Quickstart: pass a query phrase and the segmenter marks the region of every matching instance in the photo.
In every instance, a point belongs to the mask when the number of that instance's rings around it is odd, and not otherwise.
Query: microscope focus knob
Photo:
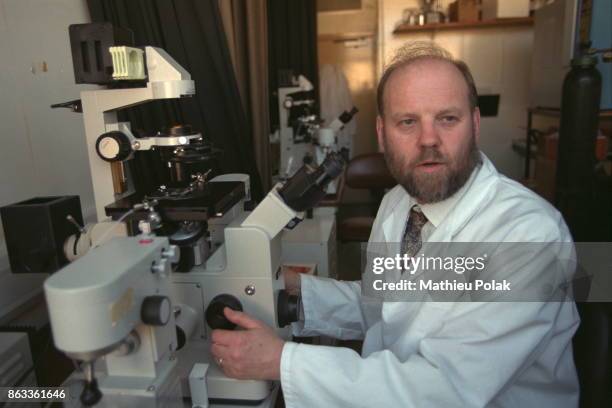
[[[100,158],[109,162],[122,161],[128,159],[132,152],[132,147],[131,142],[127,135],[119,131],[110,131],[99,136],[96,142],[96,151]]]
[[[233,310],[238,311],[244,311],[240,302],[235,296],[227,294],[221,294],[212,299],[205,312],[206,320],[209,326],[214,329],[232,330],[237,326],[226,318],[223,312],[224,308],[228,307]]]
[[[280,290],[277,299],[277,318],[279,327],[282,328],[290,324],[290,323],[298,321],[300,317],[301,297],[297,295],[291,295],[285,290]]]
[[[167,324],[170,319],[172,309],[170,300],[167,296],[153,295],[144,298],[141,308],[141,319],[144,324],[155,326],[163,326]]]
[[[171,245],[163,250],[162,251],[162,258],[168,259],[172,264],[174,264],[178,262],[180,258],[180,249],[175,245]]]

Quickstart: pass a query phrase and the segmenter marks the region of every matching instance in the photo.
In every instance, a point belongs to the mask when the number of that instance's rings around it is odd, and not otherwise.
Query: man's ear
[[[472,119],[473,123],[474,135],[477,143],[479,142],[480,134],[480,121],[481,117],[480,115],[480,111],[478,107],[477,106],[472,114]]]
[[[384,125],[383,118],[379,115],[377,115],[376,122],[376,127],[377,137],[379,152],[383,152],[384,154]]]

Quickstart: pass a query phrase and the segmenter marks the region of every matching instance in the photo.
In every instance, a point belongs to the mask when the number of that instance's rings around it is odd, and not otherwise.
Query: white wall
[[[2,143],[0,149],[0,207],[36,196],[76,194],[80,196],[85,217],[94,215],[93,193],[88,168],[82,115],[65,109],[49,109],[50,104],[79,98],[79,91],[87,87],[75,85],[74,80],[68,32],[68,25],[75,23],[82,23],[90,21],[86,0],[0,0],[0,136]],[[0,271],[5,269],[8,264],[3,234],[0,230]]]
[[[480,94],[497,93],[501,95],[498,117],[483,118],[482,123],[480,147],[489,157],[500,171],[510,177],[518,179],[522,176],[523,163],[522,158],[511,149],[512,139],[524,137],[526,124],[526,110],[529,104],[529,89],[533,43],[533,30],[531,26],[478,29],[467,29],[435,32],[422,32],[406,34],[393,34],[393,30],[402,16],[402,12],[405,8],[418,7],[418,0],[379,0],[379,31],[378,58],[379,76],[382,67],[395,50],[407,41],[420,40],[432,40],[444,47],[457,58],[465,61],[471,70]],[[450,0],[441,0],[441,5],[446,14]]]

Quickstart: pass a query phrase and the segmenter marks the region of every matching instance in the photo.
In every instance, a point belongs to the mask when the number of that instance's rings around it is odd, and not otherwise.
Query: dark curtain
[[[319,100],[318,91],[319,87],[317,49],[317,23],[316,0],[268,0],[268,30],[270,105],[270,116],[272,129],[277,128],[279,123],[277,91],[279,83],[278,76],[280,70],[292,70],[295,75],[302,74],[314,84],[315,98]]]
[[[256,168],[251,130],[242,106],[222,23],[217,0],[87,0],[93,23],[108,21],[115,25],[133,30],[136,46],[148,45],[163,48],[191,74],[196,86],[195,97],[178,100],[158,101],[126,110],[123,114],[131,122],[133,130],[143,133],[153,132],[178,123],[191,125],[223,152],[219,161],[221,173],[236,172],[250,174],[252,197],[257,199],[262,197],[260,178]],[[159,181],[149,157],[138,157],[131,169],[139,180],[140,188],[149,191]]]

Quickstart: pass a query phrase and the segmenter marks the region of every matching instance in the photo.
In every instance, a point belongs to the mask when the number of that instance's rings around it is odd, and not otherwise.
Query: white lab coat
[[[383,302],[362,298],[360,282],[340,282],[329,279],[305,277],[301,280],[305,321],[294,325],[295,335],[326,335],[341,339],[364,339],[362,356],[349,349],[286,342],[281,359],[281,382],[287,408],[322,407],[577,407],[579,390],[572,354],[571,340],[579,322],[574,302]],[[571,242],[571,236],[560,214],[546,202],[519,184],[499,174],[483,154],[483,163],[470,186],[430,238],[429,242]],[[369,242],[399,242],[412,201],[399,185],[387,193],[381,204]]]
[[[320,100],[320,109],[322,118],[325,120],[324,126],[328,126],[339,116],[345,111],[349,111],[354,107],[349,86],[348,81],[341,67],[336,65],[330,65],[326,64],[321,67],[319,72]],[[342,148],[347,148],[351,158],[353,155],[353,138],[356,133],[358,117],[353,117],[353,119],[340,130],[336,133],[338,150]]]

